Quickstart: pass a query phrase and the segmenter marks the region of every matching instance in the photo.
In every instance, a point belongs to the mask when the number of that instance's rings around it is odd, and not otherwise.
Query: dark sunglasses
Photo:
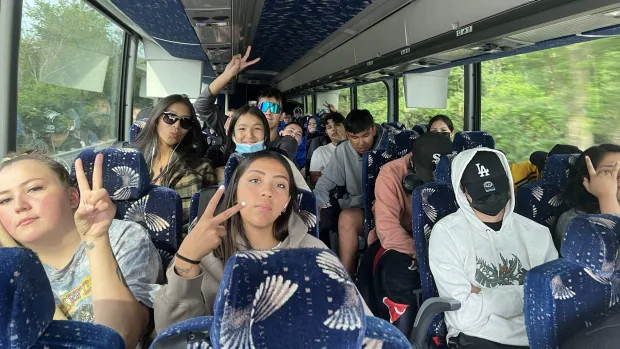
[[[272,102],[262,102],[257,105],[257,107],[264,113],[268,112],[269,110],[271,114],[279,114],[281,113],[281,109],[280,105],[277,104]]]
[[[184,129],[188,130],[192,128],[193,126],[193,121],[191,117],[181,117],[176,114],[172,112],[167,111],[163,111],[163,121],[167,124],[171,125],[175,124],[177,120],[180,121],[180,126]]]

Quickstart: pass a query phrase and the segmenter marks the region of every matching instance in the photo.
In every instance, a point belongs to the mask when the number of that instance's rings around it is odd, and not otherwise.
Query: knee
[[[349,209],[344,209],[340,214],[338,222],[339,224],[339,230],[357,230],[361,227],[363,228],[364,221],[364,217],[363,212],[357,212],[361,210]]]

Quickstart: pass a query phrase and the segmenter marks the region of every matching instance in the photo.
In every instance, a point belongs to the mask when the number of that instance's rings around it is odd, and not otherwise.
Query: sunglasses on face
[[[281,113],[281,109],[280,105],[277,104],[272,102],[260,102],[257,107],[264,113],[268,111],[272,114],[279,114]]]
[[[163,111],[163,121],[167,124],[172,125],[174,124],[178,121],[176,120],[180,121],[180,126],[184,129],[188,130],[192,128],[193,126],[193,120],[189,117],[181,117],[176,114],[172,112],[167,111]]]

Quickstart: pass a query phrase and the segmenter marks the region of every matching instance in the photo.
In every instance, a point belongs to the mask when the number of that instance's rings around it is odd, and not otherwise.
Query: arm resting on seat
[[[417,314],[411,334],[410,342],[415,346],[416,344],[420,347],[424,348],[429,326],[435,317],[439,314],[448,311],[455,311],[461,308],[461,302],[449,298],[441,297],[434,297],[426,300],[422,305]]]

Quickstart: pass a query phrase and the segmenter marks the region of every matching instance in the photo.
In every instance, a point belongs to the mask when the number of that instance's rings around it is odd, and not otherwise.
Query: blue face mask
[[[264,142],[265,141],[261,141],[251,144],[236,144],[236,146],[235,151],[239,153],[254,153],[265,149]]]

